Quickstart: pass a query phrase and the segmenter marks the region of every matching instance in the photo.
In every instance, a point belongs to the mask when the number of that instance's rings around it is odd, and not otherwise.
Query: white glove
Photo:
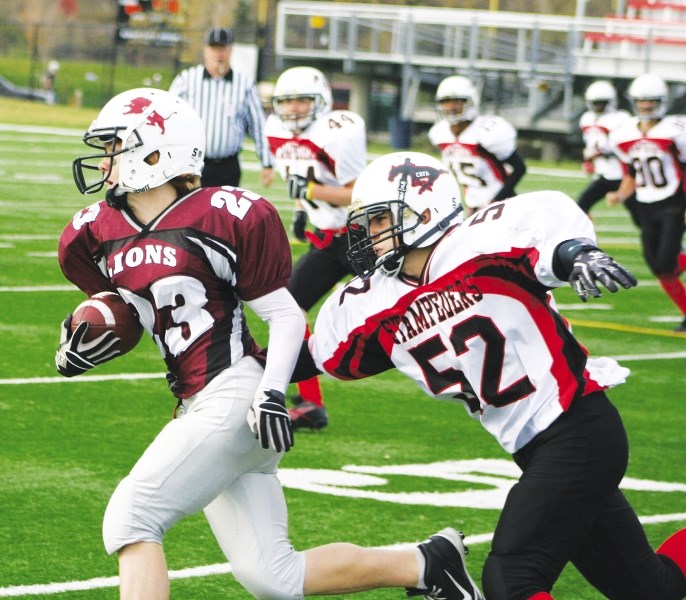
[[[272,448],[275,452],[287,452],[294,444],[294,439],[290,416],[285,406],[285,397],[283,393],[271,390],[260,390],[256,393],[250,410],[247,416],[248,425],[264,449]]]
[[[68,314],[62,325],[60,344],[55,356],[55,362],[58,372],[65,377],[72,377],[80,374],[120,354],[118,347],[121,339],[111,331],[107,331],[93,340],[87,342],[83,340],[90,324],[82,321],[72,333],[71,326],[72,315]]]

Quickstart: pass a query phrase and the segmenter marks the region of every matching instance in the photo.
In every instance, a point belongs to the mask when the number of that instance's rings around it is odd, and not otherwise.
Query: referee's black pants
[[[628,442],[620,416],[605,394],[598,392],[579,399],[547,429],[514,455],[514,459],[523,471],[522,477],[509,493],[494,534],[491,551],[484,566],[483,589],[487,600],[525,600],[539,592],[550,592],[566,564],[571,561],[586,579],[606,597],[615,600],[681,600],[686,594],[686,578],[671,559],[654,553],[635,513],[618,487],[627,467],[628,457]]]

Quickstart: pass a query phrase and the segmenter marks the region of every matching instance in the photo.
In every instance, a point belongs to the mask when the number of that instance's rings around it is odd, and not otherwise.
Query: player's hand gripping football
[[[55,356],[55,363],[58,371],[62,376],[71,377],[81,374],[97,365],[110,359],[120,354],[118,347],[120,340],[112,331],[108,331],[90,341],[83,341],[88,329],[88,322],[82,321],[72,333],[71,328],[72,315],[70,312],[62,324],[60,344]]]
[[[619,289],[617,283],[626,289],[637,285],[637,281],[633,275],[601,250],[595,249],[591,250],[583,250],[574,257],[573,268],[569,277],[569,282],[576,293],[585,303],[590,296],[596,298],[601,296],[601,292],[596,282],[601,282],[612,294]]]
[[[290,417],[285,406],[285,395],[275,390],[260,390],[256,394],[247,417],[248,425],[264,449],[272,448],[275,452],[287,452],[294,444],[293,432]]]

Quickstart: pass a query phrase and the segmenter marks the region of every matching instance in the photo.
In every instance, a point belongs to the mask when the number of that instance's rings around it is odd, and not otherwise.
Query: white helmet
[[[367,278],[379,267],[385,275],[392,276],[399,274],[405,256],[411,249],[429,246],[437,242],[451,226],[462,222],[462,209],[460,188],[453,174],[437,159],[429,155],[416,152],[396,152],[376,159],[366,167],[357,179],[353,188],[348,220],[349,251],[348,257],[356,273],[363,278]],[[390,211],[391,226],[383,231],[370,236],[370,221],[374,216]],[[373,246],[388,239],[394,239],[394,248],[378,258]]]
[[[648,73],[635,78],[628,89],[628,95],[634,108],[634,111],[639,120],[655,120],[660,119],[666,114],[668,101],[668,88],[664,80],[655,74]],[[658,105],[656,109],[649,113],[639,112],[636,106],[636,102],[640,100],[653,100],[658,101]]]
[[[110,160],[110,172],[103,174],[97,166],[104,158],[118,156],[119,180],[113,194],[122,196],[128,192],[138,192],[157,187],[179,175],[201,175],[206,145],[204,125],[199,116],[189,104],[175,95],[163,90],[148,88],[139,88],[124,92],[114,97],[106,104],[83,137],[84,144],[101,151],[96,154],[80,157],[73,161],[73,175],[79,191],[84,194],[99,192],[110,175],[112,162]],[[154,164],[148,164],[145,159],[155,151],[159,151],[159,160]],[[117,150],[114,146],[115,139],[121,141],[121,147]]]
[[[275,84],[272,96],[272,104],[274,112],[282,121],[289,130],[296,132],[303,131],[320,114],[330,112],[333,105],[332,92],[328,81],[322,72],[312,67],[301,66],[290,68],[282,73]],[[283,101],[297,98],[312,98],[312,105],[310,111],[305,115],[291,116],[284,114],[280,105]]]
[[[435,97],[436,107],[440,115],[447,120],[450,124],[454,124],[464,121],[471,121],[477,116],[479,108],[480,100],[479,94],[476,88],[468,78],[461,76],[451,76],[444,79],[438,86]],[[444,111],[441,106],[441,102],[449,99],[460,99],[466,101],[462,112],[458,113],[451,111]]]
[[[585,98],[588,109],[592,111],[595,110],[593,104],[598,102],[607,103],[602,112],[611,112],[617,109],[617,94],[615,88],[609,81],[603,80],[593,82],[589,85],[585,93]]]

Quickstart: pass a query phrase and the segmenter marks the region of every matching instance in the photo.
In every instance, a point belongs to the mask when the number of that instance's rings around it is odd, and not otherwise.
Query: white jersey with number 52
[[[582,239],[594,244],[595,235],[590,220],[567,195],[553,191],[525,194],[490,205],[447,233],[437,244],[419,281],[385,276],[377,271],[367,280],[355,279],[329,297],[319,313],[310,346],[317,367],[340,379],[361,379],[395,367],[416,382],[428,395],[463,402],[468,409],[508,452],[515,452],[552,423],[576,398],[624,381],[628,372],[611,359],[591,361],[550,302],[549,289],[566,284],[553,273],[553,254],[558,244],[569,239]]]

